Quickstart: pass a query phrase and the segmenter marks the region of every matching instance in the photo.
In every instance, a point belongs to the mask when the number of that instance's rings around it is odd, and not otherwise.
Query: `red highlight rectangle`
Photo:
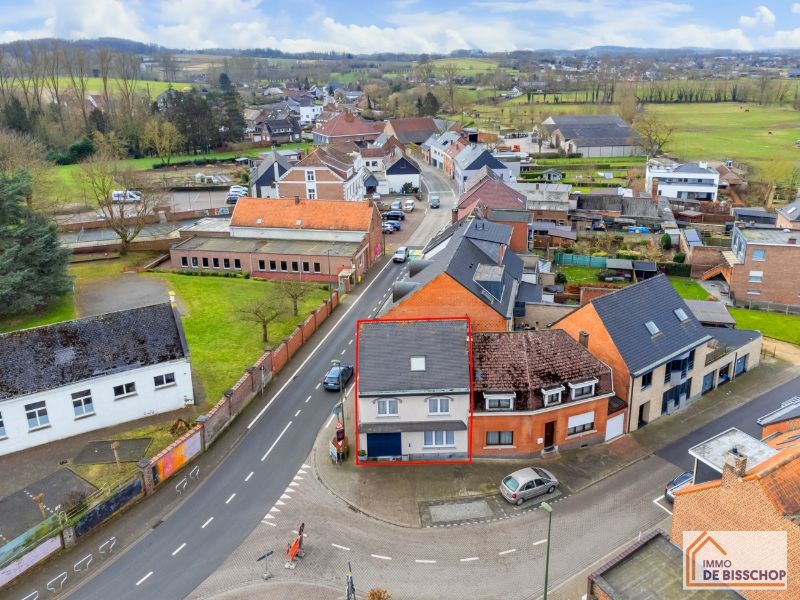
[[[355,465],[360,466],[399,466],[471,464],[473,460],[472,453],[472,439],[474,404],[473,366],[471,319],[467,317],[408,318],[388,319],[359,319],[356,324],[355,349],[355,376],[354,393],[355,415]],[[362,323],[377,322],[412,322],[415,321],[465,321],[467,325],[467,337],[469,368],[469,399],[470,405],[467,434],[468,456],[467,460],[393,461],[361,461],[359,455],[359,404],[358,399],[359,337]]]

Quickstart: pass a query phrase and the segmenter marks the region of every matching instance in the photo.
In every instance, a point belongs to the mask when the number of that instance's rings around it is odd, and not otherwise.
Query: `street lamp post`
[[[546,556],[545,567],[543,600],[547,600],[548,589],[549,560],[551,540],[551,534],[552,514],[553,508],[548,502],[542,502],[540,507],[548,513],[548,526],[547,539]]]

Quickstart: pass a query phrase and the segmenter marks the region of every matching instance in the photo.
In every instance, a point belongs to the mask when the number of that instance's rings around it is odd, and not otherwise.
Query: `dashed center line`
[[[172,552],[172,556],[174,556],[180,552],[187,544],[184,542],[177,548]]]
[[[295,418],[301,413],[301,409],[298,409],[295,414],[294,416]]]
[[[292,422],[291,420],[284,428],[262,458],[261,457],[261,462],[265,461],[268,456],[277,444],[288,429],[291,426]]]
[[[392,558],[387,556],[372,554],[371,553],[371,557],[378,559],[385,560],[392,560]]]
[[[418,559],[414,561],[416,562],[414,563],[427,564],[436,564],[437,561],[435,560]]]
[[[321,383],[317,383],[317,386],[316,384],[315,389],[317,389],[317,391],[320,387]]]
[[[536,546],[547,542],[547,540],[546,538],[537,541],[532,544],[534,546]]]
[[[212,516],[201,526],[201,530],[205,528],[213,521],[214,517]]]
[[[507,550],[498,552],[498,555],[505,555],[516,552],[516,549],[511,549]]]
[[[350,548],[333,543],[331,545],[336,548],[347,551],[350,551]]]
[[[353,339],[351,338],[348,343],[348,345],[352,345],[353,343]]]
[[[479,557],[467,557],[469,558],[464,558],[460,559],[460,562],[468,562],[475,561],[479,560]]]
[[[236,493],[232,493],[231,495],[225,502],[226,505],[230,503],[234,498],[236,495]]]
[[[246,477],[244,481],[247,482],[251,479],[254,474],[255,473],[251,471]]]
[[[154,571],[151,571],[149,572],[139,580],[136,582],[136,586],[139,586],[151,576],[152,576],[153,572]]]
[[[311,395],[310,395],[306,398],[305,403],[308,403],[310,401],[311,397]]]
[[[346,348],[342,350],[341,355],[344,355],[346,351]]]

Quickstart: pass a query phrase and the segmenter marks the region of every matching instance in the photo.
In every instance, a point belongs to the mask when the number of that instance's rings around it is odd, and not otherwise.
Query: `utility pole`
[[[352,570],[350,562],[348,562],[348,571],[346,577],[346,600],[356,600],[356,592],[353,580],[352,574]]]
[[[549,560],[551,540],[551,534],[552,514],[553,508],[548,502],[541,502],[540,507],[548,513],[548,531],[547,536],[546,559],[545,564],[544,587],[544,591],[543,600],[547,600],[548,594],[548,584],[549,564]]]

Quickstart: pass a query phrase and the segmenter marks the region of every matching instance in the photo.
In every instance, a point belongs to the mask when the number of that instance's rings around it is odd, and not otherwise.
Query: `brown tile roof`
[[[458,210],[470,210],[478,205],[496,209],[526,209],[526,196],[500,181],[488,177],[470,189],[459,198]]]
[[[310,154],[295,165],[292,169],[301,169],[305,167],[328,167],[338,176],[343,179],[347,179],[347,171],[353,168],[353,160],[347,153],[332,145],[319,147]]]
[[[611,370],[565,332],[553,329],[517,332],[479,333],[473,334],[473,356],[475,387],[476,392],[517,392],[516,410],[535,410],[543,407],[541,388],[561,384],[576,383],[595,376],[598,380],[595,390],[598,395],[612,392]],[[566,391],[562,396],[566,404],[569,400],[569,395]],[[476,411],[480,402],[476,399]]]
[[[236,203],[231,222],[232,227],[286,228],[297,229],[355,231],[369,231],[375,219],[375,207],[364,201],[315,200],[276,198],[242,198]]]
[[[446,155],[454,158],[465,148],[469,145],[469,142],[461,138],[454,142],[450,144],[450,145],[445,152]]]
[[[403,143],[420,143],[424,141],[433,134],[439,132],[437,125],[431,117],[413,117],[411,118],[404,118],[390,119],[388,122],[391,126],[395,136]]]
[[[367,122],[363,119],[350,113],[341,113],[332,118],[321,127],[315,130],[318,134],[333,138],[338,137],[360,135],[377,135],[374,125]]]
[[[758,479],[765,493],[771,500],[777,511],[783,515],[795,515],[800,512],[800,448],[795,447],[785,449],[769,459],[759,464],[747,475],[746,479]]]

